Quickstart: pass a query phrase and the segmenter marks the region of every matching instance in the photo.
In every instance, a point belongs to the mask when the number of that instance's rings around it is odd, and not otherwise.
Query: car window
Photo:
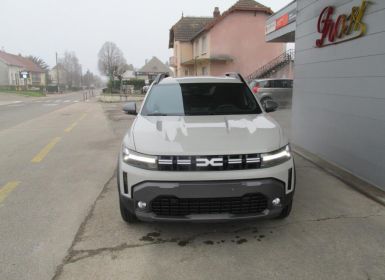
[[[264,88],[268,87],[268,81],[264,80],[262,81],[258,81],[259,87]]]
[[[282,80],[276,80],[272,81],[273,83],[273,87],[276,88],[283,88],[284,86],[282,82]]]
[[[284,88],[292,88],[292,80],[280,80],[281,84],[281,87]]]
[[[258,114],[262,112],[255,98],[246,84],[238,83],[191,83],[181,84],[178,83],[174,84],[166,84],[153,86],[146,100],[141,113],[143,115],[168,115],[172,116],[179,115],[222,115],[245,114]]]

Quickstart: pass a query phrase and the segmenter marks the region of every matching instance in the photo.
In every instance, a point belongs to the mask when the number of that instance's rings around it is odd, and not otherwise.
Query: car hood
[[[129,134],[126,137],[125,141],[134,144],[135,150],[140,153],[155,155],[214,155],[237,154],[259,153],[272,151],[278,149],[288,142],[283,135],[282,130],[275,120],[264,114],[258,115],[242,115],[190,116],[144,116],[138,115]]]

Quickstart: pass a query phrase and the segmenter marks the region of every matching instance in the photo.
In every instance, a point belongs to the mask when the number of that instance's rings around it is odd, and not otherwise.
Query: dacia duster
[[[123,220],[129,223],[139,220],[146,221],[223,221],[251,219],[265,217],[274,217],[285,218],[290,214],[295,186],[295,170],[292,155],[288,141],[278,123],[267,113],[276,110],[277,104],[270,100],[262,107],[240,74],[227,74],[222,77],[195,77],[175,78],[158,76],[149,89],[138,113],[135,102],[127,103],[124,107],[125,113],[137,115],[130,129],[124,137],[118,162],[118,184],[120,209]]]

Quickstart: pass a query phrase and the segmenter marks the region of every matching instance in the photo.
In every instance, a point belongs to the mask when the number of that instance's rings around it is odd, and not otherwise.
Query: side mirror
[[[264,101],[262,105],[267,113],[276,111],[278,107],[278,105],[275,101],[269,100],[265,100],[267,101]]]
[[[137,115],[136,106],[136,102],[130,102],[126,103],[123,107],[123,111],[127,114],[133,115]]]

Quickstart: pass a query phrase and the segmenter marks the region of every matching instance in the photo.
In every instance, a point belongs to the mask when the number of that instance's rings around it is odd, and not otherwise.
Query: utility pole
[[[57,89],[59,94],[59,83],[60,85],[59,80],[59,74],[58,59],[58,55],[56,51],[56,64],[57,78]]]

